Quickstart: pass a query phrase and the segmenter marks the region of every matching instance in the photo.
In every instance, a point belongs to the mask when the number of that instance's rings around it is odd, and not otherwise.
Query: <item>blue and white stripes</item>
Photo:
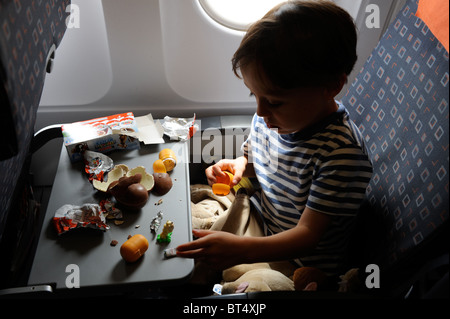
[[[360,134],[355,125],[351,122],[343,105],[339,105],[339,110],[307,131],[284,135],[280,135],[275,131],[268,129],[261,117],[254,116],[250,136],[243,145],[244,152],[253,163],[258,180],[262,189],[251,198],[252,202],[264,219],[266,236],[295,227],[305,207],[327,214],[332,215],[332,225],[322,239],[313,257],[302,259],[303,264],[312,258],[315,264],[321,264],[325,271],[337,267],[339,256],[344,249],[351,222],[356,215],[363,198],[372,173],[372,168],[364,147]]]

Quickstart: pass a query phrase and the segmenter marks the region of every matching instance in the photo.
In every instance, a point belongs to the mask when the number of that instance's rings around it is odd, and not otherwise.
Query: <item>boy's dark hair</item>
[[[301,87],[326,86],[338,83],[344,73],[348,75],[352,70],[357,59],[356,49],[357,39],[356,27],[352,18],[346,11],[330,1],[316,0],[292,0],[280,4],[267,13],[262,19],[250,26],[232,60],[233,71],[239,77],[238,70],[249,64],[255,63],[257,69],[261,72],[260,76],[270,81],[269,85],[276,89],[289,89]]]

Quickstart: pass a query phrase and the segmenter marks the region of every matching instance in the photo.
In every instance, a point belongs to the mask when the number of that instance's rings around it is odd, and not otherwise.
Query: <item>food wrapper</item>
[[[165,115],[162,125],[165,134],[169,136],[171,140],[179,140],[183,141],[187,140],[193,136],[198,129],[198,124],[195,123],[196,116],[194,113],[194,117],[190,118],[173,118]]]
[[[131,150],[140,148],[140,141],[134,137],[137,132],[139,132],[133,112],[127,112],[89,120],[62,125],[61,127],[65,145],[71,162],[75,162],[83,160],[83,152],[89,150],[103,153],[107,153],[116,150]]]
[[[58,234],[59,235],[78,228],[91,228],[106,231],[110,227],[106,224],[106,220],[100,205],[96,204],[84,204],[80,206],[71,205],[67,204],[62,206],[56,211],[52,221]]]
[[[162,218],[163,218],[163,214],[162,212],[158,212],[157,216],[153,218],[150,224],[150,228],[152,232],[157,232],[160,226]]]
[[[99,204],[102,210],[104,215],[107,220],[114,220],[115,225],[119,225],[124,222],[123,221],[123,215],[121,210],[115,207],[115,203],[109,199],[105,199],[99,202]]]
[[[87,150],[84,153],[85,172],[88,174],[89,181],[96,180],[103,181],[105,174],[111,170],[114,166],[113,160],[109,157],[101,153]]]
[[[164,250],[164,256],[166,259],[174,257],[178,256],[177,255],[177,251],[176,247],[172,248],[171,248]]]

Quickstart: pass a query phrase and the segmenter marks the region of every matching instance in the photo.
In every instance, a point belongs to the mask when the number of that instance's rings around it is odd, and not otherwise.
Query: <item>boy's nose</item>
[[[268,107],[268,103],[263,100],[259,99],[258,101],[257,99],[257,108],[256,113],[259,117],[263,117],[269,115],[270,113],[270,111]]]

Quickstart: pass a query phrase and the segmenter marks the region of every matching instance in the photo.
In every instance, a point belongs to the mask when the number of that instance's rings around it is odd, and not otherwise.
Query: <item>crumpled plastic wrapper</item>
[[[87,150],[84,153],[85,171],[88,175],[89,181],[96,180],[103,181],[105,174],[111,170],[114,166],[113,160],[109,157],[101,153]]]
[[[157,216],[153,218],[150,224],[150,228],[152,232],[157,232],[160,226],[162,218],[163,218],[163,214],[162,212],[158,212]]]
[[[198,124],[195,123],[196,116],[194,113],[194,117],[190,118],[174,118],[167,116],[164,117],[162,125],[164,129],[164,134],[170,137],[171,140],[178,140],[183,141],[187,140],[193,136],[198,129]]]
[[[61,207],[56,211],[52,221],[58,234],[58,236],[74,229],[83,228],[91,228],[105,231],[111,228],[106,224],[106,220],[100,205],[94,204],[85,204],[78,206],[67,204]]]
[[[99,202],[99,204],[102,210],[104,215],[107,220],[114,220],[115,225],[119,225],[123,223],[123,215],[121,210],[115,207],[115,203],[109,199],[105,199]]]

